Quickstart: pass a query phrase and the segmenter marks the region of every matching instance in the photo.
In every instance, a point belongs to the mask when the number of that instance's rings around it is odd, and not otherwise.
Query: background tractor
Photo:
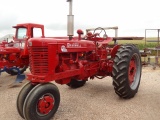
[[[44,37],[44,26],[39,24],[27,23],[23,23],[25,24],[18,24],[15,26],[12,27],[16,29],[15,36],[13,37],[13,41],[9,41],[5,40],[0,44],[0,73],[2,72],[6,72],[11,75],[18,75],[16,81],[17,82],[21,82],[25,77],[22,73],[28,68],[29,64],[29,57],[27,45],[28,45],[28,39],[32,38],[33,37]]]

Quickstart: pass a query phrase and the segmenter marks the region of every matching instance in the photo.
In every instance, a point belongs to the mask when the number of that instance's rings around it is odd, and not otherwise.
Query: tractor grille
[[[29,50],[29,57],[30,65],[31,73],[35,75],[43,75],[47,73],[48,73],[48,48],[46,47],[30,47]]]

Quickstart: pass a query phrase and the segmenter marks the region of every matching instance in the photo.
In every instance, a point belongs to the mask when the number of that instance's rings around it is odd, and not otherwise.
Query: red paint
[[[129,80],[130,86],[134,81],[134,79],[136,71],[136,63],[134,58],[132,58],[129,65],[129,73],[128,71],[129,75]]]

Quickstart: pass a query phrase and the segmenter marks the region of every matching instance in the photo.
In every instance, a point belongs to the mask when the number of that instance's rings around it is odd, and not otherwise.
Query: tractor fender
[[[111,53],[111,57],[114,58],[117,52],[120,47],[120,45],[115,45],[112,49]]]

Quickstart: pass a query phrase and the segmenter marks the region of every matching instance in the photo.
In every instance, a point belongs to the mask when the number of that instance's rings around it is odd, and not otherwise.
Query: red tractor
[[[73,25],[70,23],[73,23],[73,15],[70,14],[68,20],[69,20],[68,33],[68,38],[63,37],[51,38],[32,38],[28,40],[29,58],[29,62],[31,73],[27,75],[27,79],[30,81],[22,88],[18,96],[17,101],[17,108],[19,115],[23,118],[27,120],[50,120],[54,115],[58,109],[60,102],[60,94],[58,89],[55,84],[50,82],[54,81],[59,84],[65,84],[71,88],[75,88],[82,87],[88,80],[97,78],[101,79],[105,78],[110,75],[113,79],[113,84],[115,92],[118,96],[122,98],[127,99],[134,97],[138,90],[140,84],[142,67],[141,62],[141,56],[139,50],[136,46],[132,44],[120,45],[116,44],[116,39],[123,39],[119,37],[108,37],[105,29],[101,28],[97,28],[92,32],[88,32],[86,36],[82,38],[83,30],[77,30],[78,37],[73,37]],[[108,43],[115,40],[115,44],[111,45]],[[68,0],[71,6],[72,0]]]
[[[115,45],[111,47],[107,44],[115,38],[108,37],[99,37],[99,33],[88,33],[85,39],[81,38],[82,31],[78,30],[79,39],[73,37],[72,39],[68,39],[40,38],[32,38],[28,41],[29,55],[31,74],[27,75],[30,82],[25,85],[20,92],[17,99],[17,108],[19,113],[22,118],[29,120],[46,120],[51,119],[56,112],[59,106],[60,100],[60,94],[58,89],[55,84],[51,83],[53,81],[60,84],[65,84],[72,88],[77,88],[82,86],[90,79],[96,78],[101,79],[110,76],[113,78],[113,83],[114,89],[116,94],[121,97],[127,99],[134,97],[138,90],[140,82],[141,76],[141,57],[138,49],[135,45],[131,44],[121,45]],[[106,34],[103,36],[107,36]]]
[[[29,60],[28,47],[27,49],[28,43],[28,39],[32,38],[33,37],[44,37],[44,25],[30,23],[26,23],[24,24],[18,24],[15,26],[12,27],[16,29],[15,36],[13,39],[15,41],[5,41],[4,39],[0,45],[0,73],[5,71],[6,72],[12,75],[18,75],[16,82],[21,82],[25,77],[25,76],[21,74],[26,70],[29,65]]]

